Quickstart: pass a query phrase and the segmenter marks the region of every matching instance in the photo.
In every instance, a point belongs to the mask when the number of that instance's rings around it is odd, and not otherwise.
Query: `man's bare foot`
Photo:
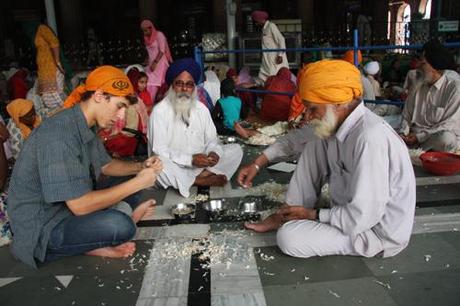
[[[150,199],[138,205],[132,214],[132,218],[135,223],[139,222],[142,218],[147,217],[149,217],[153,215],[155,208],[156,201],[154,199]]]
[[[227,179],[225,175],[219,175],[213,174],[206,177],[196,177],[194,184],[194,185],[199,186],[223,186],[227,183]]]
[[[282,222],[282,216],[276,213],[271,215],[261,222],[259,223],[253,223],[245,222],[244,225],[246,229],[254,230],[256,232],[266,232],[278,229],[280,226]]]
[[[114,258],[125,258],[133,255],[136,249],[135,243],[133,242],[127,242],[114,247],[106,247],[93,250],[86,253],[86,255],[95,256]]]

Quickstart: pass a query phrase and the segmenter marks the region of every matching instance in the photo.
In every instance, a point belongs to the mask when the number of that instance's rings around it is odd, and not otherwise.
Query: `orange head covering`
[[[346,61],[352,64],[354,64],[354,52],[353,50],[349,50],[343,55],[342,60]],[[362,55],[360,50],[358,50],[358,63],[359,65],[362,61]]]
[[[25,115],[29,112],[34,108],[33,102],[29,100],[23,99],[15,99],[8,104],[6,108],[8,113],[13,120],[17,127],[19,128],[24,139],[27,139],[30,134],[32,130],[26,125],[21,122],[20,118]],[[35,129],[41,122],[41,120],[37,114],[33,126]]]
[[[92,71],[88,76],[86,80],[85,85],[81,85],[72,91],[72,92],[67,98],[64,103],[64,108],[69,108],[80,102],[82,94],[87,91],[92,91],[101,90],[106,93],[116,96],[121,96],[134,95],[134,89],[128,77],[124,73],[123,71],[115,67],[106,65],[108,66],[101,66]]]
[[[301,98],[309,102],[324,104],[342,104],[350,102],[357,97],[361,97],[363,92],[360,71],[354,65],[342,60],[323,60],[309,64],[302,69],[299,86],[299,90]]]

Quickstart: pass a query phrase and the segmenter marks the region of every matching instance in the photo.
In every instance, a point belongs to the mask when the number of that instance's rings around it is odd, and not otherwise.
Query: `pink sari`
[[[162,32],[156,30],[152,22],[148,20],[143,20],[141,24],[141,29],[148,28],[152,31],[150,37],[144,36],[144,40],[148,54],[149,59],[147,67],[145,67],[145,71],[148,76],[148,80],[147,89],[154,101],[158,88],[165,82],[165,75],[170,63],[172,62],[172,59],[169,47],[166,38]],[[160,52],[163,54],[156,66],[155,70],[153,72],[150,68],[151,65],[157,57]]]

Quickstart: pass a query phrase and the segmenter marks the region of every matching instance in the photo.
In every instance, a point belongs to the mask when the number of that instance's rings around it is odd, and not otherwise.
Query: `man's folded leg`
[[[99,249],[109,247],[115,247],[131,240],[134,236],[136,232],[136,227],[131,217],[124,213],[114,209],[108,209],[81,216],[71,216],[65,219],[52,230],[49,240],[45,262],[52,261],[62,257],[84,254]],[[111,256],[109,252],[107,256]]]

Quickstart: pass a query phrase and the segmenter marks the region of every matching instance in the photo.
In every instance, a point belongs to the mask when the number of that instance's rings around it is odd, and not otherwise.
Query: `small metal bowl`
[[[214,199],[216,200],[211,200],[204,203],[203,204],[203,209],[207,211],[209,217],[214,220],[218,220],[222,218],[226,215],[227,211],[228,208],[226,204],[225,199]]]
[[[225,210],[226,210],[225,200],[223,199],[214,199],[216,200],[211,200],[204,203],[203,206],[204,209],[209,212],[221,212]]]
[[[228,136],[225,141],[227,144],[234,143],[236,142],[236,137],[232,136]]]
[[[252,196],[248,196],[243,198],[239,201],[239,209],[242,215],[243,214],[254,214],[258,213],[263,210],[262,209],[262,202],[260,198]]]
[[[174,216],[176,220],[191,220],[193,215],[194,215],[196,208],[194,204],[186,203],[181,203],[174,205],[171,209],[171,214]]]

